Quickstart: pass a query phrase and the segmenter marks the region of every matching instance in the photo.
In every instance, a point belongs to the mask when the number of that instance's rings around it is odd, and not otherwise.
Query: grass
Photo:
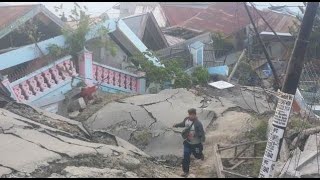
[[[302,119],[299,117],[291,117],[293,118],[289,119],[289,122],[287,127],[289,128],[287,129],[294,130],[295,132],[310,128],[314,127],[306,120]]]
[[[264,141],[262,140],[267,140],[267,134],[268,124],[268,120],[255,118],[255,120],[257,123],[257,125],[251,130],[247,132],[246,132],[245,136],[251,140],[252,141],[259,140]]]

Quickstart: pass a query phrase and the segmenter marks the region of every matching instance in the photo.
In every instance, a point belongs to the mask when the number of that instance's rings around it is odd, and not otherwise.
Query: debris
[[[141,163],[139,160],[128,156],[123,156],[125,157],[121,156],[123,157],[119,157],[120,161],[120,165],[121,165],[128,169],[129,170],[133,170],[139,168],[139,167]]]
[[[75,111],[70,113],[69,114],[69,118],[73,119],[77,117],[80,113],[79,111]]]
[[[216,81],[218,82],[209,83],[209,85],[219,89],[224,89],[234,87],[234,85],[230,83],[223,81]]]

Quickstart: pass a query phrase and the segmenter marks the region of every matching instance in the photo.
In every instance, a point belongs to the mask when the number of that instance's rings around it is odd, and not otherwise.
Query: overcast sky
[[[111,18],[115,18],[118,17],[119,11],[117,10],[111,9],[114,5],[118,3],[119,2],[79,2],[77,3],[81,6],[87,6],[88,8],[89,13],[93,15],[94,16],[98,16],[107,11],[108,9],[108,14]],[[44,5],[51,11],[55,14],[54,7],[55,6],[62,4],[63,4],[66,13],[70,12],[74,5],[73,2],[3,2],[6,4],[11,5],[32,4],[38,4],[40,3]],[[259,9],[266,8],[270,5],[268,4],[277,5],[285,5],[292,6],[303,5],[303,3],[301,2],[255,2],[255,3]],[[289,8],[294,11],[299,11],[298,8]]]

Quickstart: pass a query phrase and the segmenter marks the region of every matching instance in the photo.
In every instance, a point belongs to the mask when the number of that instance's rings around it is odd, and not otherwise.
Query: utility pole
[[[294,49],[290,59],[286,74],[284,83],[281,92],[279,92],[279,98],[275,114],[273,118],[272,128],[271,128],[268,141],[262,163],[260,171],[259,178],[269,178],[273,176],[274,165],[278,158],[281,147],[283,137],[287,124],[289,117],[292,104],[298,85],[304,61],[304,57],[306,52],[308,41],[312,30],[313,24],[316,14],[317,9],[319,5],[319,2],[308,2],[297,39],[296,38]]]
[[[244,6],[246,10],[252,25],[253,25],[254,30],[259,41],[259,42],[261,45],[265,55],[268,63],[272,71],[274,78],[275,81],[274,86],[274,90],[278,90],[279,89],[281,84],[280,85],[280,81],[273,65],[271,61],[271,59],[262,40],[256,26],[255,25],[255,24],[251,15],[248,9],[246,2],[244,2]]]

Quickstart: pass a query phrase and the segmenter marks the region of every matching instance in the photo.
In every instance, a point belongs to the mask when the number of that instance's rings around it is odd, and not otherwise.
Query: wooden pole
[[[246,49],[244,49],[241,54],[239,58],[232,71],[228,78],[228,82],[230,82],[236,70],[239,65],[241,60],[245,54],[246,53]]]

